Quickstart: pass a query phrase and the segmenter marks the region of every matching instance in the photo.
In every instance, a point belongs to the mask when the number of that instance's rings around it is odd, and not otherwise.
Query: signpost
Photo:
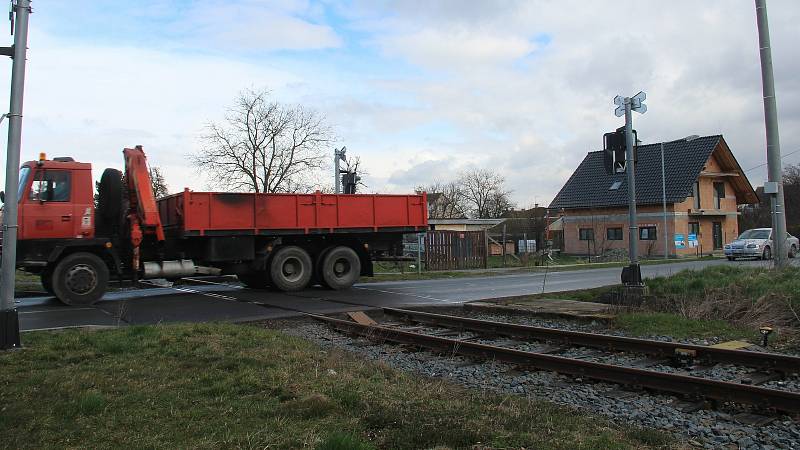
[[[340,160],[346,161],[346,147],[344,146],[340,149],[334,149],[334,170],[335,174],[334,181],[334,194],[341,194],[341,179]]]
[[[640,92],[633,97],[623,97],[618,95],[614,99],[616,117],[625,116],[625,123],[626,159],[624,170],[627,176],[629,203],[629,251],[630,265],[622,271],[622,282],[629,286],[642,286],[641,272],[638,259],[638,233],[639,229],[636,208],[635,170],[634,157],[634,147],[632,127],[632,110],[643,114],[648,110],[644,103],[646,96],[645,92]]]

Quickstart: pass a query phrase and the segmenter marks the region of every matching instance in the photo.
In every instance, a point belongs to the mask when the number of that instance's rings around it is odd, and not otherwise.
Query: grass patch
[[[721,265],[695,271],[687,270],[670,277],[655,278],[647,282],[652,296],[646,303],[646,307],[652,311],[672,313],[685,317],[713,321],[721,320],[740,327],[755,329],[766,325],[778,329],[780,334],[794,341],[800,330],[800,268],[792,267],[781,270]]]
[[[704,338],[717,337],[724,340],[733,340],[757,337],[754,330],[730,324],[722,320],[708,320],[692,319],[669,313],[624,313],[617,316],[614,321],[614,326],[630,334],[639,336],[654,335],[667,335],[676,338]]]
[[[717,265],[698,270],[685,270],[669,277],[659,277],[648,280],[647,284],[652,295],[659,297],[676,297],[681,296],[693,299],[703,298],[714,292],[736,290],[738,294],[750,300],[756,300],[765,296],[782,296],[796,304],[800,303],[800,268],[790,267],[780,271],[768,269],[727,265]]]
[[[444,447],[590,449],[613,448],[660,448],[675,445],[669,436],[618,424],[547,403],[516,396],[493,395],[394,370],[335,351],[324,351],[310,342],[258,327],[223,324],[199,324],[138,327],[96,331],[74,330],[28,333],[24,336],[25,349],[0,354],[0,429],[8,448],[88,447],[95,448],[229,448],[406,449]]]

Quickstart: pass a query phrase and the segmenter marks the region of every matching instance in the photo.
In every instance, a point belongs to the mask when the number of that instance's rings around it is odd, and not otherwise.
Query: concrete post
[[[783,268],[788,265],[788,250],[786,246],[786,219],[784,205],[784,192],[782,180],[782,167],[775,92],[770,40],[766,4],[766,0],[755,0],[759,41],[762,78],[762,84],[767,146],[768,181],[778,188],[770,195],[771,201],[774,254],[776,267]]]
[[[15,273],[17,242],[17,222],[18,192],[24,85],[30,0],[18,0],[12,4],[15,22],[11,87],[8,134],[4,213],[3,218],[3,243],[2,262],[0,268],[0,348],[6,349],[20,346],[18,318],[14,297],[15,285]]]

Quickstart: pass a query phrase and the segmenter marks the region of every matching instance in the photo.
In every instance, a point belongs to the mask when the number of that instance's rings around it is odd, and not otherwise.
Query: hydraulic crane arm
[[[127,214],[131,228],[131,238],[134,249],[138,249],[144,235],[154,235],[157,241],[161,242],[165,240],[163,227],[161,222],[144,151],[141,145],[134,148],[125,148],[123,152],[125,161],[125,181],[129,199],[129,208]]]

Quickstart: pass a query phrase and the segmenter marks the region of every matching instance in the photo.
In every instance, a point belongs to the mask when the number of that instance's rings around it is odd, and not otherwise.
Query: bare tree
[[[301,106],[290,106],[269,100],[267,91],[246,90],[240,94],[222,123],[210,123],[202,137],[203,145],[198,155],[191,156],[192,163],[200,172],[209,176],[211,185],[229,190],[273,193],[278,192],[295,192],[308,190],[313,184],[313,173],[324,166],[324,150],[332,140],[332,132],[319,113]]]
[[[503,176],[496,172],[489,169],[473,169],[462,173],[457,182],[463,192],[469,213],[473,218],[497,218],[514,206],[510,198],[511,191],[505,189]]]
[[[156,199],[169,195],[168,186],[162,173],[160,168],[156,166],[151,166],[149,169],[149,173],[151,181],[152,189]]]
[[[800,164],[790,165],[784,166],[782,178],[783,178],[785,204],[785,210],[787,225],[787,231],[794,235],[800,234]]]
[[[466,216],[466,209],[464,193],[460,185],[456,182],[446,182],[436,181],[432,183],[424,186],[419,186],[415,188],[416,193],[427,192],[428,196],[428,210],[429,218],[438,219],[445,219],[462,218]]]

